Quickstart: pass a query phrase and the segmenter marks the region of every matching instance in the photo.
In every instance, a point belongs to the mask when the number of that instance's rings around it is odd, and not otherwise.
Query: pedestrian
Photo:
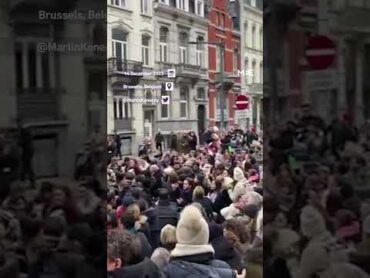
[[[155,135],[155,139],[156,149],[162,153],[163,151],[163,145],[164,137],[161,132],[161,130],[158,130],[157,134]]]

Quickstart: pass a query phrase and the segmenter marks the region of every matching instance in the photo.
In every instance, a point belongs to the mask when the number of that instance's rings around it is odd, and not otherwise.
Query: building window
[[[255,50],[256,46],[256,28],[254,25],[252,28],[252,37],[251,35],[252,39],[252,48],[254,48]]]
[[[200,99],[206,99],[205,89],[203,88],[198,88],[197,91],[197,98]]]
[[[203,17],[204,15],[204,4],[203,0],[195,0],[195,14]]]
[[[204,66],[204,38],[200,36],[197,38],[196,53],[196,65],[202,67]]]
[[[181,32],[179,38],[179,60],[180,64],[187,64],[188,62],[188,37],[187,33],[183,32]]]
[[[127,58],[127,34],[125,31],[118,29],[113,29],[112,32],[112,50],[113,56],[117,58],[119,60],[126,60]]]
[[[249,62],[248,58],[245,58],[244,67],[244,73],[245,83],[248,84],[249,82],[249,74],[247,74],[249,70]]]
[[[220,15],[220,25],[223,29],[225,26],[225,16],[222,12]]]
[[[152,99],[153,97],[152,92],[149,90],[147,90],[145,96],[146,99]]]
[[[253,61],[252,64],[253,75],[252,76],[252,83],[256,83],[256,72],[257,74],[256,67],[256,61]]]
[[[256,0],[251,0],[251,5],[252,7],[256,7]]]
[[[160,3],[164,4],[169,5],[169,0],[160,0]]]
[[[235,49],[233,53],[233,67],[235,74],[238,70],[238,66],[239,68],[238,61],[238,56],[239,54],[237,49]]]
[[[221,60],[222,58],[221,55],[222,57],[221,52],[221,48],[218,46],[216,46],[216,71],[219,72],[221,71]]]
[[[169,117],[169,101],[167,104],[163,104],[162,102],[161,107],[161,118],[164,119],[168,119]],[[166,91],[162,91],[161,94],[161,96],[169,96],[169,93]]]
[[[263,81],[263,63],[261,60],[260,65],[260,82],[262,85]]]
[[[161,27],[160,30],[160,61],[163,62],[167,62],[168,41],[168,28],[165,27]]]
[[[182,87],[180,91],[180,118],[187,118],[188,116],[188,88],[186,87]]]
[[[119,7],[126,7],[126,0],[111,0],[111,5]]]
[[[221,16],[219,12],[216,12],[216,25],[219,26],[221,25]]]
[[[48,54],[50,53],[42,53],[37,50],[36,42],[19,42],[21,41],[15,43],[14,47],[15,51],[15,64],[16,82],[16,86],[18,89],[25,88],[49,88],[54,85],[50,83],[51,81],[50,68],[50,64],[54,62],[53,57]]]
[[[248,41],[247,43],[248,37],[248,22],[245,22],[244,25],[244,39],[245,37],[244,41],[244,45],[247,46],[248,46]]]
[[[149,36],[143,35],[142,38],[142,61],[144,65],[149,65],[150,63],[150,50],[149,52],[150,46],[150,38]]]
[[[178,7],[176,8],[186,11],[188,11],[188,0],[177,0],[176,6]]]
[[[263,50],[263,29],[261,26],[260,30],[259,34],[260,32],[260,41],[259,39],[260,43],[260,50]]]
[[[115,97],[113,101],[113,105],[114,119],[129,119],[130,111],[130,106],[128,102],[124,101],[123,102],[123,97]]]
[[[141,13],[147,15],[149,15],[149,8],[150,4],[149,1],[151,0],[141,0]]]

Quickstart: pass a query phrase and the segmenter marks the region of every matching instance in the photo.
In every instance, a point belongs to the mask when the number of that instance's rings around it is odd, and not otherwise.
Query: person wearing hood
[[[171,253],[171,262],[165,267],[164,272],[168,278],[186,277],[191,274],[192,277],[200,277],[241,278],[245,278],[245,269],[241,274],[237,274],[227,263],[220,261],[214,259],[215,250],[209,243],[209,227],[200,210],[194,205],[188,205],[181,213],[176,232],[177,242],[175,249]]]
[[[246,178],[242,169],[238,167],[236,167],[233,172],[233,178],[236,182],[234,188],[229,190],[230,199],[233,201],[235,201],[239,194],[245,194],[246,190],[247,192],[247,187],[248,181]]]
[[[308,243],[305,249],[303,250],[297,271],[293,271],[293,277],[308,278],[318,274],[324,270],[329,268],[330,264],[338,262],[348,262],[347,251],[340,246],[335,239],[327,229],[324,218],[317,208],[307,204],[302,210],[300,217],[300,225],[303,235],[308,239]]]
[[[140,243],[136,237],[125,230],[120,229],[116,229],[107,234],[107,270],[109,278],[162,278],[163,275],[155,263],[148,258],[143,259],[140,253]]]

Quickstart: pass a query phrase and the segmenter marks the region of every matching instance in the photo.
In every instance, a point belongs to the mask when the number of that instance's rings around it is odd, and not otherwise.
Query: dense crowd
[[[55,179],[51,181],[35,180],[32,161],[34,152],[34,147],[32,143],[32,131],[26,128],[20,127],[16,129],[3,131],[0,135],[0,261],[0,277],[9,278],[40,278],[85,277],[106,277],[105,264],[106,244],[106,201],[105,181],[101,179],[107,170],[101,167],[105,162],[96,163],[105,155],[106,141],[98,143],[94,138],[87,144],[85,150],[87,157],[95,163],[95,173],[86,171],[83,175],[79,175],[79,180],[65,179]]]
[[[276,126],[267,131],[264,140],[266,169],[264,179],[264,270],[266,277],[294,277],[300,278],[319,277],[335,277],[344,278],[369,277],[370,271],[370,167],[370,135],[369,122],[360,127],[354,124],[354,118],[349,114],[344,114],[339,118],[327,123],[315,113],[310,105],[302,105],[300,116],[284,125]]]
[[[254,130],[244,131],[237,127],[223,133],[215,127],[211,127],[199,138],[192,132],[181,134],[171,133],[168,149],[164,145],[163,135],[159,131],[153,140],[148,140],[138,157],[121,155],[119,137],[108,138],[108,151],[110,160],[107,173],[108,186],[107,199],[108,204],[107,217],[107,271],[112,278],[127,278],[186,277],[193,278],[210,277],[214,278],[251,277],[262,277],[262,233],[262,208],[263,204],[262,191],[262,142]]]

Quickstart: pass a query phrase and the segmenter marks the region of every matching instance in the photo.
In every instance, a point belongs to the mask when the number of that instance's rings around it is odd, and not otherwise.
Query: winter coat
[[[143,261],[137,264],[123,267],[123,268],[118,269],[111,272],[108,272],[108,277],[111,278],[162,278],[164,277],[162,273],[156,265],[150,259],[146,258]]]
[[[212,217],[213,209],[213,205],[211,200],[205,197],[204,197],[200,199],[194,199],[193,202],[196,202],[202,205],[206,212],[208,217]]]
[[[223,261],[229,264],[231,268],[240,271],[243,269],[242,255],[237,251],[223,235],[223,230],[222,226],[213,223],[209,225],[210,227],[210,242],[215,251],[215,258],[219,260]]]
[[[164,272],[167,278],[176,278],[180,277],[197,278],[207,277],[212,278],[234,278],[235,274],[234,272],[227,263],[213,259],[213,255],[208,253],[204,253],[206,254],[201,254],[183,257],[178,257],[174,259],[165,267]]]

